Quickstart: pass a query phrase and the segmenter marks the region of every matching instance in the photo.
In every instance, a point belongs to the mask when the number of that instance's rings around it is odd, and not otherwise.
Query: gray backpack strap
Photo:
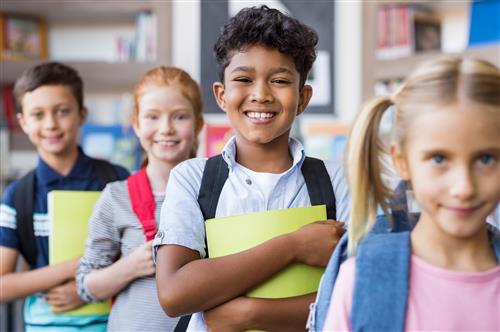
[[[404,331],[409,282],[410,246],[410,232],[402,232],[400,233],[368,235],[360,244],[356,258],[356,268],[353,300],[350,320],[353,331]]]

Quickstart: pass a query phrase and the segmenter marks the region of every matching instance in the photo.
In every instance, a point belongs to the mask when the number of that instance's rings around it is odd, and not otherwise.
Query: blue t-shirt
[[[30,268],[38,268],[48,265],[49,257],[48,237],[50,226],[47,211],[47,194],[53,190],[102,190],[105,185],[100,183],[95,171],[95,167],[92,159],[84,154],[79,147],[79,154],[75,164],[67,176],[63,176],[55,171],[40,158],[35,170],[36,180],[36,187],[34,203],[33,226],[36,241],[37,253],[36,264]],[[26,298],[24,314],[27,328],[31,330],[30,326],[35,330],[46,328],[52,332],[56,326],[68,332],[73,327],[81,331],[84,326],[93,326],[92,330],[96,330],[96,323],[103,324],[107,319],[107,315],[87,316],[53,315],[50,307],[46,303],[42,294],[36,294]],[[18,250],[20,246],[17,232],[16,211],[14,207],[14,195],[16,188],[17,180],[8,186],[4,193],[0,207],[0,245]],[[122,180],[128,177],[129,173],[125,168],[114,165],[118,179]]]

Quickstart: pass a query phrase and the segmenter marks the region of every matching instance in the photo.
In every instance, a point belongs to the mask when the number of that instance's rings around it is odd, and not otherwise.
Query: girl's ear
[[[139,123],[138,125],[139,120],[137,115],[133,115],[131,121],[132,127],[136,136],[139,137]]]
[[[224,84],[220,82],[215,82],[213,85],[213,92],[217,103],[219,107],[220,108],[225,112],[227,112],[226,108],[225,95],[225,91]]]
[[[304,86],[299,92],[299,102],[296,115],[300,115],[306,108],[312,96],[313,92],[312,86],[308,85],[304,85]]]
[[[395,144],[391,144],[390,151],[393,163],[396,170],[399,176],[404,180],[408,181],[410,180],[410,176],[408,164],[405,156],[400,147],[399,147]]]

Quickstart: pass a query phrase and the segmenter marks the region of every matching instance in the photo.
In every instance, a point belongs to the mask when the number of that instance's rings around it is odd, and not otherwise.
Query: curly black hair
[[[219,80],[224,83],[224,70],[228,66],[235,51],[240,51],[249,46],[256,45],[262,45],[277,49],[282,53],[291,56],[300,75],[300,90],[304,85],[308,74],[316,58],[316,47],[318,40],[318,36],[315,30],[302,23],[298,20],[282,13],[278,10],[264,6],[244,8],[240,11],[225,24],[214,46],[214,52],[218,68]]]
[[[56,62],[46,62],[27,69],[22,74],[16,81],[13,92],[17,103],[17,111],[22,113],[22,99],[25,94],[45,85],[61,85],[68,86],[71,90],[80,110],[83,109],[83,82],[78,72],[73,68],[64,64]]]

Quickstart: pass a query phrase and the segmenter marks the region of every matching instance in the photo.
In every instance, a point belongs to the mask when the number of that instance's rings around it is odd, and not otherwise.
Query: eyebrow
[[[285,73],[292,74],[293,76],[293,72],[288,68],[284,67],[278,67],[271,69],[270,73],[272,74]],[[235,68],[230,72],[233,73],[238,71],[249,72],[255,72],[255,70],[253,67],[245,66],[240,66]]]

